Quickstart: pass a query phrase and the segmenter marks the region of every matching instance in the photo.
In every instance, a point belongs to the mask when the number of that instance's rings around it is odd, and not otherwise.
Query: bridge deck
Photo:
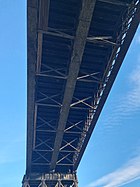
[[[27,163],[27,173],[49,173],[53,171],[63,173],[70,173],[76,170],[83,154],[109,92],[124,58],[139,23],[140,13],[140,9],[139,0],[126,0],[122,1],[114,0],[67,0],[39,0],[28,0],[28,106]]]

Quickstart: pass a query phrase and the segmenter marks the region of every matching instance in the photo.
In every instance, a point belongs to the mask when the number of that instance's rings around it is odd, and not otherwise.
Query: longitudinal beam
[[[33,140],[35,140],[35,126],[34,119],[36,115],[35,112],[35,102],[34,104],[35,98],[35,78],[36,70],[39,74],[40,70],[42,50],[42,33],[37,33],[38,29],[45,30],[47,30],[48,24],[49,11],[49,7],[50,1],[48,0],[39,0],[41,1],[35,0],[28,0],[27,3],[27,15],[28,19],[27,26],[27,36],[28,34],[27,41],[27,91],[28,89],[27,98],[27,161],[26,172],[29,173],[31,172],[32,154],[33,144]],[[36,59],[36,55],[37,53],[37,57]],[[38,38],[38,43],[37,41]]]
[[[37,32],[37,7],[38,5],[37,0],[28,0],[27,3],[27,14],[28,18],[27,29],[28,34],[27,41],[27,49],[28,47],[27,54],[27,91],[28,89],[27,98],[27,139],[27,161],[26,172],[29,173],[31,169],[32,152],[33,140],[33,133],[34,115],[34,107],[35,89],[35,78],[34,80],[35,74],[36,55],[37,50],[36,45],[37,45],[36,41],[37,35],[36,30]]]
[[[51,161],[50,169],[52,170],[55,169],[57,160],[58,160],[59,149],[60,149],[63,137],[64,131],[66,124],[70,108],[70,106],[75,88],[76,83],[80,67],[84,51],[88,33],[92,17],[96,1],[97,0],[83,0],[82,5],[81,14],[80,12],[78,27],[77,26],[76,36],[74,42],[73,50],[71,58],[71,64],[70,62],[69,72],[65,89],[63,101],[58,124],[58,128],[57,131],[54,145],[54,149]]]

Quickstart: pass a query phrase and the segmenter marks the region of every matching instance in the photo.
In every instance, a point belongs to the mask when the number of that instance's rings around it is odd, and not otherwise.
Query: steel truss
[[[37,100],[36,103],[36,107],[38,106],[55,107],[59,108],[62,107],[62,103],[58,102],[56,98],[55,100],[55,97],[61,96],[61,93],[49,96],[47,94],[40,92],[38,93],[44,97],[42,98]],[[83,110],[91,108],[93,109],[94,107],[88,103],[84,101],[89,101],[87,100],[92,99],[92,98],[90,95],[89,97],[80,99],[75,97],[72,98],[76,101],[74,102],[70,105],[70,108],[77,109],[83,109]],[[74,107],[79,104],[83,104],[84,106],[88,106],[86,107]],[[49,102],[51,101],[52,103],[50,104]]]
[[[78,152],[77,150],[74,155],[73,160],[75,167],[76,168],[79,162],[79,161],[84,143],[85,145],[85,140],[92,124],[93,119],[96,114],[102,97],[106,88],[111,75],[113,69],[117,62],[117,60],[120,54],[122,46],[125,41],[128,32],[136,12],[138,7],[139,1],[140,0],[136,0],[133,4],[129,5],[128,12],[127,10],[127,15],[124,15],[122,26],[122,29],[119,35],[118,36],[116,43],[117,44],[113,47],[112,54],[109,61],[103,77],[100,84],[97,92],[95,96],[94,94],[94,97],[91,109],[89,109],[88,115],[84,126],[82,134],[81,132],[81,137],[78,144],[77,148]]]
[[[77,148],[72,145],[73,141],[72,140],[68,142],[64,140],[65,145],[64,146],[59,148],[59,150],[61,157],[58,161],[57,159],[56,165],[60,164],[64,165],[64,164],[60,162],[65,160],[70,161],[69,164],[73,164],[74,165],[76,163],[82,148],[90,127],[94,118],[94,116],[96,113],[101,99],[105,89],[106,89],[108,82],[109,79],[113,69],[119,55],[124,42],[136,11],[137,9],[137,5],[139,1],[135,1],[135,4],[129,5],[127,15],[124,16],[122,25],[122,29],[115,43],[112,42],[110,37],[87,37],[87,42],[110,44],[113,47],[112,54],[108,63],[108,65],[105,71],[103,78],[101,79],[98,78],[98,74],[100,74],[100,72],[95,72],[91,73],[85,72],[80,72],[80,75],[77,76],[77,80],[76,81],[90,82],[94,82],[99,84],[99,87],[96,94],[95,94],[93,98],[91,96],[84,98],[78,98],[74,97],[72,98],[76,101],[70,104],[70,108],[76,109],[87,110],[88,110],[88,115],[83,129],[79,129],[80,137],[79,142]],[[49,96],[45,93],[40,92],[41,96],[42,94],[42,99],[37,100],[36,103],[37,106],[52,107],[56,107],[60,108],[62,107],[62,103],[58,102],[57,97],[62,94],[60,93]],[[44,76],[57,79],[67,79],[68,75],[64,72],[64,68],[56,68],[48,66],[49,65],[41,64],[46,67],[46,71],[42,72],[37,72],[36,76]],[[63,31],[54,29],[52,28],[48,28],[48,31],[44,31],[38,30],[43,34],[53,35],[55,36],[67,38],[72,40],[76,37],[75,36],[71,36],[67,34]],[[45,122],[45,120],[43,125],[47,125],[51,127],[53,129],[49,130],[46,130],[36,129],[36,131],[52,132],[56,133],[56,129],[52,126],[50,122]],[[78,124],[82,122],[80,121],[76,123],[65,129],[64,128],[64,133],[75,133],[71,131],[68,131],[74,127],[77,127],[77,123]],[[74,152],[73,163],[68,159],[69,155],[73,152]],[[69,146],[74,150],[69,152],[68,151],[64,149]],[[89,104],[88,100],[93,100],[93,102]],[[53,150],[52,146],[49,150],[50,151],[54,151]],[[47,144],[48,147],[47,141],[42,142],[42,143]],[[53,102],[53,104],[49,104],[49,101]],[[44,152],[47,152],[48,150],[44,150]],[[80,107],[79,104],[83,104]]]
[[[64,71],[66,69],[64,68],[59,68],[51,67],[47,65],[42,64],[42,66],[46,67],[47,69],[46,71],[42,71],[38,72],[37,70],[36,75],[36,76],[40,77],[44,77],[57,79],[61,79],[66,80],[68,77],[69,76],[60,71]],[[77,81],[81,82],[85,82],[89,83],[87,82],[96,83],[101,83],[101,81],[98,77],[98,74],[101,72],[94,72],[90,73],[86,72],[81,72],[79,73],[83,75],[77,77]]]
[[[37,142],[39,142],[34,145],[34,152],[35,152],[37,156],[36,159],[33,160],[32,165],[37,165],[41,164],[46,165],[50,165],[49,162],[49,160],[47,158],[47,154],[53,152],[53,147],[51,147],[48,142],[52,140],[50,138],[46,138],[45,142],[38,137],[36,137]],[[59,149],[60,154],[60,158],[57,162],[56,164],[59,165],[73,165],[73,162],[70,158],[69,160],[69,156],[77,151],[78,152],[80,151],[74,146],[74,142],[78,140],[77,139],[76,137],[75,139],[67,141],[68,140],[63,139],[63,143],[64,145],[60,147],[60,151]],[[72,128],[76,127],[78,131],[79,132],[75,132],[80,134],[81,134],[82,130],[78,125],[82,123],[84,121],[80,121],[74,124],[69,121],[69,123],[68,121],[69,127],[65,129],[64,133],[76,133],[74,132],[76,131],[71,130]],[[52,132],[56,132],[56,130],[43,130],[36,129],[36,132]],[[49,122],[47,122],[43,120],[44,124],[50,126]],[[40,145],[41,147],[43,145],[47,148],[43,149],[40,149]],[[41,158],[43,161],[42,163],[38,162]],[[68,147],[71,147],[71,150],[68,150]],[[44,162],[45,160],[45,164]]]
[[[48,154],[53,152],[54,148],[50,145],[51,139],[50,137],[46,137],[45,141],[35,135],[34,144],[34,148],[33,150],[36,154],[36,159],[33,159],[32,164],[33,165],[50,165],[50,160],[46,159]],[[77,141],[77,138],[76,138],[72,140],[67,140],[63,139],[63,146],[61,146],[59,150],[60,154],[60,158],[57,162],[56,164],[57,166],[61,165],[66,165],[73,166],[73,160],[69,158],[71,155],[72,154],[80,151],[74,145],[75,141]],[[48,121],[47,121],[38,116],[38,118],[41,122],[41,124],[35,128],[35,133],[38,132],[56,133],[56,128],[50,124],[54,120]],[[83,129],[78,126],[82,123],[83,123],[83,120],[82,120],[75,123],[73,123],[70,121],[67,122],[68,126],[64,131],[66,133],[72,133],[81,134]],[[86,99],[76,102],[72,103],[75,105],[76,105],[81,102],[83,102],[89,98],[84,98]],[[73,128],[77,128],[77,132],[74,131]],[[43,149],[39,147],[43,145],[45,148]],[[44,129],[44,127],[48,128],[50,129]],[[38,161],[42,159],[42,162]],[[70,146],[71,150],[68,149]],[[88,104],[83,103],[86,105]]]
[[[26,175],[24,176],[22,184],[22,187],[78,187],[78,182],[77,178],[76,173],[69,173],[65,174],[59,173],[49,173],[45,174],[31,174],[30,176]]]
[[[119,30],[117,34],[117,39],[114,40],[112,36],[108,35],[93,36],[88,34],[96,0],[89,1],[94,2],[90,6],[87,4],[88,0],[84,0],[77,28],[76,35],[70,34],[67,33],[68,29],[57,29],[48,27],[48,21],[46,22],[44,18],[48,18],[49,10],[49,0],[40,0],[39,10],[38,12],[36,6],[36,15],[30,17],[33,18],[39,16],[39,25],[35,30],[35,40],[32,35],[30,44],[35,43],[37,47],[34,54],[34,50],[31,51],[31,59],[37,55],[35,62],[35,67],[30,68],[30,76],[28,89],[30,90],[29,99],[29,106],[32,105],[28,110],[28,118],[27,165],[27,173],[23,180],[23,187],[77,187],[78,183],[76,175],[73,171],[76,171],[86,146],[101,110],[108,94],[114,79],[118,70],[115,65],[121,63],[126,52],[128,44],[131,43],[127,39],[131,30],[131,24],[139,6],[140,0],[135,0],[130,4],[117,0],[97,0],[104,3],[108,3],[116,5],[126,6],[127,8],[124,15],[121,15],[122,24],[119,26]],[[73,43],[71,57],[71,61],[69,67],[69,73],[67,67],[59,66],[55,67],[55,63],[47,63],[42,60],[44,39],[46,35],[49,36],[53,36],[67,39]],[[83,72],[84,66],[81,65],[86,43],[95,45],[108,47],[113,50],[107,66],[103,74],[100,69],[94,70],[88,68]],[[97,86],[95,90],[94,94],[81,95],[74,92],[77,84],[81,85],[81,81],[88,84],[93,83]],[[58,87],[58,92],[53,89],[48,93],[44,88],[45,76],[47,81],[46,81],[50,86],[49,80],[53,82],[58,79],[59,84],[66,82],[65,90],[60,92],[62,86]],[[36,90],[36,96],[31,92],[35,82],[40,83],[41,90]],[[87,116],[83,119],[75,117],[79,111],[84,113],[85,112]],[[60,113],[59,117],[49,113],[51,109]],[[72,116],[74,109],[76,114],[73,118],[69,118],[69,114]],[[53,51],[48,49],[47,53],[53,55]],[[47,116],[44,114],[47,108],[48,112]],[[46,169],[39,170],[41,167]],[[93,8],[89,11],[89,7]],[[31,49],[34,48],[31,44]],[[40,172],[39,174],[33,172]],[[62,169],[64,173],[61,173]]]

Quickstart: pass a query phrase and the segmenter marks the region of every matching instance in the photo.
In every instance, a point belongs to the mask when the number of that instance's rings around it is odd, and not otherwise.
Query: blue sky
[[[105,105],[94,132],[89,143],[81,163],[78,171],[79,175],[79,186],[82,187],[121,187],[119,186],[128,187],[139,187],[140,185],[140,122],[140,52],[140,26],[124,61],[108,99]]]
[[[80,187],[117,187],[121,186],[126,187],[140,187],[140,181],[140,117],[140,53],[140,28],[139,28],[120,71],[100,117],[95,130],[92,136],[78,170],[79,184]],[[25,169],[25,159],[26,115],[26,35],[26,7],[25,0],[0,0],[0,21],[1,25],[0,44],[0,63],[1,61],[0,76],[1,87],[0,96],[0,149],[0,186],[10,187],[8,186],[17,187],[21,186],[21,182]]]
[[[26,32],[25,17],[26,19],[25,10],[25,0],[0,0],[0,29],[1,27],[0,36],[0,62],[1,66],[0,71],[0,83],[1,87],[0,92],[0,180],[0,186],[10,187],[17,187],[21,186],[21,182],[23,175],[25,171],[25,140],[26,118]]]

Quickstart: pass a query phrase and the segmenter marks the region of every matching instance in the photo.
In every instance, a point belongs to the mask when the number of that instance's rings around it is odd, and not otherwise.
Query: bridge
[[[26,171],[22,183],[23,187],[70,187],[68,186],[78,187],[78,182],[76,172],[79,164],[103,107],[132,40],[140,21],[140,0],[44,0],[27,0],[27,55],[27,74],[28,78],[27,113],[27,150]]]

